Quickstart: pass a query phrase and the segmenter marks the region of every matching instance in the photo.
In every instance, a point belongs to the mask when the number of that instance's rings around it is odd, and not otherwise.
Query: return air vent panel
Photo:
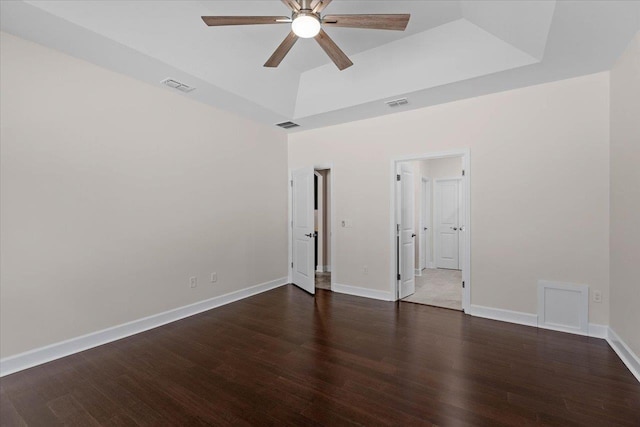
[[[290,129],[292,128],[299,127],[299,125],[293,122],[289,121],[286,122],[278,123],[276,126],[286,129]]]
[[[398,99],[384,102],[390,107],[397,107],[399,106],[408,104],[408,100],[405,98],[402,98]]]
[[[183,83],[171,78],[167,78],[161,82],[163,84],[170,87],[181,91],[187,93],[192,91],[196,88]]]

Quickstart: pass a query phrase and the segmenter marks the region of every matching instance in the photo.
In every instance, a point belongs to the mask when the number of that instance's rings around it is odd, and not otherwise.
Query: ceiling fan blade
[[[283,3],[293,11],[295,12],[299,12],[301,9],[300,4],[295,0],[282,0]]]
[[[332,0],[316,0],[311,6],[313,13],[320,13],[330,4]]]
[[[315,39],[322,48],[332,60],[339,69],[339,70],[343,70],[353,65],[351,61],[346,55],[335,43],[327,34],[322,28],[319,33],[315,38]]]
[[[323,25],[338,27],[362,28],[369,29],[378,29],[404,31],[406,28],[410,18],[410,14],[358,14],[354,15],[326,15],[323,19]]]
[[[296,42],[298,39],[298,37],[292,30],[278,47],[272,55],[267,61],[264,65],[264,67],[278,67],[281,62]]]
[[[202,20],[209,26],[218,26],[241,25],[270,24],[291,23],[291,18],[286,16],[201,16]]]

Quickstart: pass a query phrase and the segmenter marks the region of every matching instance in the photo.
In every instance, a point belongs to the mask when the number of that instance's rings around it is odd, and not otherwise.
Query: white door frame
[[[330,237],[330,245],[332,257],[331,264],[331,289],[335,289],[336,277],[336,273],[338,268],[337,257],[335,256],[337,244],[337,236],[335,232],[335,224],[337,223],[335,214],[334,191],[334,168],[333,163],[326,163],[313,165],[314,170],[330,170],[329,178],[330,188],[330,192],[328,202],[330,206],[330,210],[329,214],[331,219],[329,230],[324,231],[329,233]],[[293,269],[292,265],[293,259],[292,244],[293,240],[292,225],[292,211],[293,207],[292,200],[292,190],[291,183],[293,170],[289,168],[287,185],[288,191],[288,220],[287,224],[288,234],[288,282],[293,283]]]
[[[447,177],[435,179],[433,183],[434,189],[434,195],[437,194],[437,186],[440,181],[459,181],[458,200],[458,220],[461,226],[465,224],[464,215],[465,207],[463,194],[464,190],[463,176],[456,176],[454,177]],[[463,233],[458,232],[458,265],[462,271],[462,257],[464,253],[462,246],[464,243]],[[438,240],[435,237],[433,246],[434,252],[434,268],[438,268],[437,263],[439,251],[439,247],[437,243]],[[433,203],[434,219],[433,224],[439,224],[439,215],[437,215],[437,197],[434,197]]]
[[[419,237],[423,232],[425,235],[425,241],[423,242],[421,236],[419,240],[419,263],[418,268],[421,276],[423,269],[432,268],[431,261],[426,259],[426,250],[428,245],[431,249],[431,241],[430,236],[432,229],[432,222],[431,214],[432,208],[431,185],[431,178],[425,176],[421,176],[420,200]],[[428,210],[428,224],[424,223],[425,216]],[[423,230],[426,225],[428,230]],[[429,200],[428,207],[426,201]],[[428,251],[432,255],[432,250]],[[429,194],[428,198],[424,195]]]
[[[453,157],[462,157],[462,166],[464,173],[462,178],[463,188],[463,213],[461,217],[464,221],[463,246],[463,256],[459,259],[462,271],[462,279],[466,286],[462,290],[462,303],[463,311],[468,312],[470,307],[471,297],[471,246],[472,226],[470,218],[471,205],[470,201],[470,179],[471,175],[470,160],[470,150],[466,148],[447,151],[403,156],[392,158],[390,162],[389,180],[390,190],[390,203],[389,246],[392,250],[390,252],[390,265],[396,267],[390,269],[389,288],[394,300],[398,300],[399,290],[397,278],[396,241],[396,225],[398,220],[396,212],[397,195],[396,186],[397,163],[416,160],[426,160]]]
[[[323,223],[324,219],[323,200],[323,175],[314,169],[314,174],[317,180],[317,194],[313,195],[317,198],[318,213],[317,214],[317,235],[316,239],[317,249],[317,263],[315,271],[319,272],[323,272],[324,261],[323,257],[324,229]]]

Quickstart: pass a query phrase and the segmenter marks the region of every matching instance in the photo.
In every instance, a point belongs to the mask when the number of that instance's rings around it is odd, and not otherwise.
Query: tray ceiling
[[[244,1],[29,1],[2,2],[2,30],[61,50],[114,70],[157,85],[168,76],[198,88],[185,96],[271,124],[290,119],[303,125],[300,130],[399,111],[389,111],[383,101],[401,96],[410,99],[406,109],[600,71],[608,69],[640,27],[640,2],[470,1],[360,1],[334,0],[325,13],[412,13],[406,32],[336,28],[326,30],[355,64],[341,73],[313,40],[300,40],[278,69],[269,69],[261,66],[290,30],[288,25],[222,27],[209,28],[200,21],[200,15],[287,15],[287,8],[278,0]]]

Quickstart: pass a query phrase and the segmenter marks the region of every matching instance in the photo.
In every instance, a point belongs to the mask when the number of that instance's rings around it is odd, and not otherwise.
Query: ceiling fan
[[[263,66],[268,67],[277,67],[281,62],[299,38],[314,38],[339,69],[343,70],[354,64],[327,34],[323,29],[324,26],[391,30],[404,31],[410,19],[410,14],[361,14],[339,15],[320,15],[333,0],[281,0],[292,12],[292,17],[282,16],[202,16],[203,21],[209,26],[249,25],[264,24],[291,24],[291,31]]]

